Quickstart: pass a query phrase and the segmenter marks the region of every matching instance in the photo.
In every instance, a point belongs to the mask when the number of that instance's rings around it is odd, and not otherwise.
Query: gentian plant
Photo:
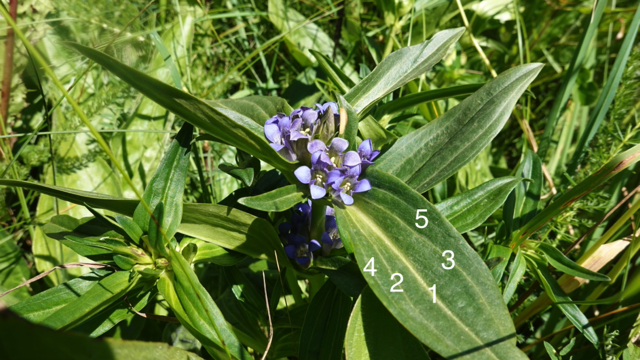
[[[638,147],[617,156],[589,181],[554,199],[551,206],[539,211],[542,167],[535,153],[527,151],[515,176],[505,176],[434,205],[423,194],[442,183],[476,157],[502,129],[517,101],[540,72],[541,64],[526,64],[506,70],[433,121],[401,137],[390,134],[378,120],[422,103],[418,96],[393,99],[388,95],[425,73],[446,56],[465,31],[460,28],[438,32],[428,41],[390,53],[369,73],[352,80],[323,54],[317,54],[318,63],[337,90],[333,101],[293,109],[283,98],[252,95],[238,100],[203,100],[143,73],[98,50],[72,42],[64,45],[103,67],[184,122],[139,198],[121,198],[15,180],[2,180],[0,184],[32,189],[86,207],[93,216],[79,219],[60,213],[41,227],[45,234],[90,260],[91,272],[12,305],[10,310],[28,321],[57,330],[73,330],[95,338],[144,315],[182,327],[201,354],[216,359],[344,359],[368,359],[392,349],[403,359],[446,358],[451,359],[527,359],[516,345],[516,329],[506,306],[527,267],[575,327],[593,344],[599,341],[588,320],[561,290],[548,269],[550,265],[567,274],[601,282],[610,278],[580,266],[531,236],[591,186],[602,183],[638,160]],[[232,146],[241,160],[229,173],[242,179],[244,186],[217,203],[183,203],[183,195],[194,144],[204,139]],[[483,260],[462,235],[480,225],[507,201],[512,205],[511,217],[505,212],[499,248],[501,258],[518,257],[503,292],[495,281],[506,269]],[[263,274],[256,282],[236,265],[244,264]],[[123,179],[130,182],[127,171],[113,161]]]

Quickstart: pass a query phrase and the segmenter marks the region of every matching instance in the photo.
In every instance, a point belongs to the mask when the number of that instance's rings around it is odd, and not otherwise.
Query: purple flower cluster
[[[365,192],[371,189],[371,183],[366,179],[360,177],[380,152],[373,149],[371,140],[367,139],[360,144],[357,151],[349,151],[344,153],[349,146],[349,141],[335,136],[339,126],[340,120],[337,104],[330,102],[322,105],[316,104],[318,111],[305,107],[294,110],[288,117],[284,114],[278,114],[267,121],[264,128],[265,134],[271,145],[275,149],[286,159],[292,161],[299,161],[310,166],[304,165],[295,170],[295,175],[301,183],[309,185],[310,194],[312,199],[319,199],[326,196],[348,205],[353,204],[353,193]]]
[[[338,249],[343,247],[342,243],[338,233],[334,212],[331,207],[327,207],[325,222],[325,231],[321,236],[322,245],[318,240],[314,239],[309,240],[310,236],[311,201],[295,205],[290,222],[281,223],[279,227],[280,237],[285,246],[284,249],[288,257],[304,267],[308,267],[313,259],[314,253],[322,248],[322,255],[328,255],[332,249]]]

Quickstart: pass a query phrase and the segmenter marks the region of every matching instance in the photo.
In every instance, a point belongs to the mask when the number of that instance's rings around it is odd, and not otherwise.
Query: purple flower
[[[290,116],[292,120],[292,127],[291,136],[292,142],[303,138],[309,139],[313,137],[316,125],[317,125],[318,115],[317,111],[311,109],[307,107],[302,107],[293,111]]]
[[[311,163],[312,167],[302,166],[295,170],[294,174],[301,183],[309,185],[311,197],[313,199],[319,199],[325,196],[326,192],[328,173],[329,173],[327,167],[332,165],[331,161],[326,153],[322,151],[317,151],[311,155]]]
[[[341,200],[346,205],[352,205],[354,201],[352,197],[353,193],[358,193],[367,191],[371,189],[371,183],[366,179],[357,180],[361,173],[360,166],[356,166],[342,171],[338,174],[332,172],[328,177],[332,181],[328,182],[331,184],[333,197],[337,200]]]
[[[340,238],[334,213],[334,209],[328,206],[326,210],[325,225],[325,231],[321,237],[323,251],[323,255],[328,255],[332,249],[339,249],[343,247],[343,244]]]
[[[361,159],[362,172],[366,171],[366,168],[373,164],[373,160],[379,155],[380,151],[378,150],[373,150],[371,139],[365,139],[358,147],[358,153]]]
[[[290,161],[295,161],[297,157],[292,148],[290,138],[291,122],[290,118],[283,114],[278,114],[265,122],[264,132],[267,139],[271,142],[270,144],[281,156]]]
[[[311,261],[313,258],[313,252],[321,248],[320,243],[316,240],[311,240],[309,244],[305,242],[298,243],[285,246],[284,250],[288,257],[293,260],[294,259],[302,266],[306,267],[310,265]]]
[[[348,148],[349,144],[347,140],[341,138],[336,137],[332,141],[328,148],[323,141],[319,140],[314,140],[310,142],[307,148],[311,154],[321,151],[327,154],[331,163],[332,168],[339,168],[342,164],[343,160],[343,156],[342,152]]]

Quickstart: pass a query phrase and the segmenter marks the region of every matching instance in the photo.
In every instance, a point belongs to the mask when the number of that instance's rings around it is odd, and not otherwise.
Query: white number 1
[[[435,283],[432,287],[428,288],[428,289],[432,291],[433,297],[433,302],[435,305],[436,301],[436,285]]]
[[[418,209],[416,215],[416,220],[424,219],[424,222],[421,226],[417,221],[415,224],[417,228],[423,229],[427,227],[428,223],[429,222],[427,217],[423,215],[420,215],[422,211],[423,212],[427,213],[427,209]]]

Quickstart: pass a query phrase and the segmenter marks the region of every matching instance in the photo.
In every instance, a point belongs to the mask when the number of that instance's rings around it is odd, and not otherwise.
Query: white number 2
[[[417,221],[415,224],[417,228],[423,229],[427,227],[428,223],[429,222],[427,217],[423,215],[421,215],[421,212],[427,212],[427,209],[418,209],[416,215],[416,220],[424,219],[424,222],[421,226]]]
[[[442,255],[443,257],[449,255],[450,255],[450,257],[446,259],[446,262],[450,263],[450,265],[446,265],[443,263],[441,264],[444,269],[446,270],[450,270],[454,268],[455,266],[455,261],[453,260],[454,256],[454,255],[453,251],[449,250],[445,250]]]
[[[403,292],[403,290],[401,289],[395,289],[395,287],[399,285],[403,282],[403,278],[402,274],[398,273],[394,273],[391,277],[391,281],[392,280],[397,276],[401,277],[400,278],[400,280],[395,284],[391,287],[390,292]]]
[[[363,270],[363,272],[370,272],[372,277],[373,276],[374,276],[376,271],[374,267],[375,266],[374,262],[374,258],[372,257],[366,265]]]

